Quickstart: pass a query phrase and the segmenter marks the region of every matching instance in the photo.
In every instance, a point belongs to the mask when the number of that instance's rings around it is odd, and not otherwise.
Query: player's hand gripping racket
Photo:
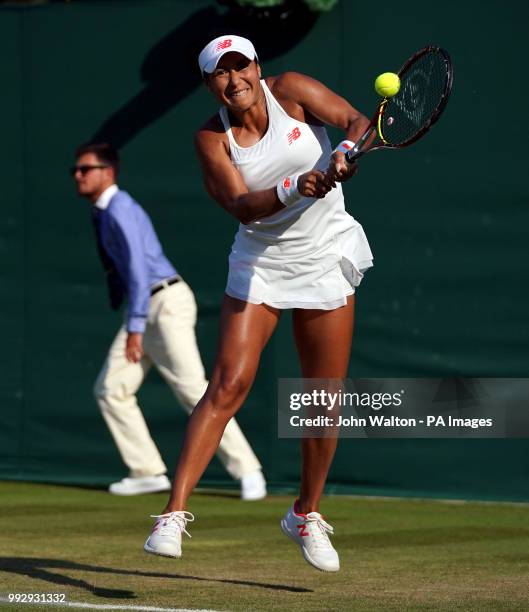
[[[384,98],[378,107],[369,127],[352,149],[344,154],[347,162],[352,163],[366,153],[385,148],[402,148],[410,145],[426,134],[438,120],[447,104],[452,89],[453,69],[449,55],[443,48],[430,46],[419,51],[407,60],[398,73],[400,80],[400,89],[395,96]],[[375,129],[378,137],[367,144]]]

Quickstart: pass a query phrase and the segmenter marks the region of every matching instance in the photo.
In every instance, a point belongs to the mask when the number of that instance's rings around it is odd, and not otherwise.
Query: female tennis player
[[[182,534],[194,516],[186,510],[186,501],[215,453],[227,422],[239,409],[252,386],[261,353],[276,326],[282,310],[293,309],[293,329],[303,377],[340,379],[346,377],[352,337],[355,289],[367,268],[372,267],[372,254],[361,225],[345,212],[341,183],[355,174],[356,168],[345,163],[344,153],[365,130],[370,122],[343,99],[314,79],[292,72],[263,79],[255,50],[251,41],[231,34],[212,40],[199,54],[199,64],[206,86],[223,107],[196,134],[196,147],[208,193],[229,213],[241,222],[229,259],[229,275],[221,315],[219,348],[209,386],[190,418],[175,475],[169,503],[158,518],[144,549],[150,553],[180,558]],[[319,512],[319,503],[338,440],[334,437],[303,439],[300,495],[281,522],[282,530],[301,546],[304,559],[322,571],[339,571],[339,558],[329,539],[332,529]],[[333,152],[324,124],[343,129],[347,138]]]

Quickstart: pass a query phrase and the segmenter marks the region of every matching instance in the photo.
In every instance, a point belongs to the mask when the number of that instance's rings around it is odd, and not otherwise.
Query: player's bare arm
[[[356,142],[369,126],[369,119],[355,108],[346,100],[315,79],[296,72],[287,72],[277,77],[271,77],[267,82],[275,95],[290,115],[298,120],[310,123],[315,119],[324,124],[341,129],[345,132],[345,139]],[[357,173],[357,167],[353,164],[347,164],[343,153],[339,152],[333,154],[333,158],[326,175],[332,180],[344,181]]]
[[[230,214],[244,224],[272,215],[285,207],[278,197],[275,185],[267,189],[255,191],[250,193],[240,174],[231,161],[228,150],[229,146],[225,135],[219,132],[216,118],[211,118],[197,133],[195,137],[195,146],[202,170],[204,182],[209,195],[215,200]],[[300,176],[298,180],[298,189],[301,195],[308,197],[323,198],[335,185],[334,181],[328,178],[320,170],[313,170]]]
[[[267,81],[275,97],[279,100],[290,115],[298,120],[309,123],[312,116],[324,124],[344,130],[347,138],[354,141],[361,136],[369,124],[369,119],[353,107],[343,98],[329,89],[320,82],[308,76],[295,72],[287,72],[277,77],[271,77]]]

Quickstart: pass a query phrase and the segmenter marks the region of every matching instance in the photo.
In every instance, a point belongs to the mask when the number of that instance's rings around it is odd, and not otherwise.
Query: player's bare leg
[[[227,423],[236,413],[246,398],[255,377],[261,353],[279,321],[279,311],[264,305],[255,305],[225,296],[221,313],[219,348],[212,376],[204,396],[197,405],[189,419],[182,448],[176,470],[169,502],[156,523],[153,530],[144,547],[147,552],[169,557],[180,557],[182,533],[186,533],[186,524],[194,519],[193,515],[186,511],[187,500],[216,451]]]
[[[261,353],[279,321],[279,311],[264,305],[256,305],[225,296],[221,314],[219,349],[210,382],[204,396],[197,405],[190,417],[175,474],[171,495],[165,511],[184,510],[189,496],[199,480],[216,451],[224,430],[230,418],[234,416],[244,401],[254,381]]]
[[[319,503],[328,473],[337,445],[337,436],[310,439],[306,438],[302,440],[302,467],[301,484],[299,500],[286,514],[281,523],[284,532],[301,546],[303,556],[311,565],[323,571],[339,571],[339,558],[328,537],[333,532],[332,528],[319,513]],[[347,373],[352,338],[354,319],[354,296],[350,296],[346,306],[332,311],[294,310],[294,332],[301,363],[302,374],[306,378],[344,379]]]
[[[317,378],[342,379],[346,377],[350,356],[354,319],[354,294],[348,298],[347,306],[330,311],[298,310],[294,311],[294,333],[300,359],[303,378]],[[299,509],[304,513],[319,511],[319,503],[328,473],[337,445],[337,437],[326,437],[324,438],[306,438],[302,440],[302,470]]]

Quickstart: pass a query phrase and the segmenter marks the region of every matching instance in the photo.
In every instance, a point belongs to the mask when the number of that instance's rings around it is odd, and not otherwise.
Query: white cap
[[[204,47],[199,56],[198,61],[201,72],[205,72],[210,73],[214,71],[219,61],[223,55],[229,52],[239,52],[250,60],[256,59],[257,55],[254,47],[251,41],[245,38],[235,35],[225,35],[214,39]]]

